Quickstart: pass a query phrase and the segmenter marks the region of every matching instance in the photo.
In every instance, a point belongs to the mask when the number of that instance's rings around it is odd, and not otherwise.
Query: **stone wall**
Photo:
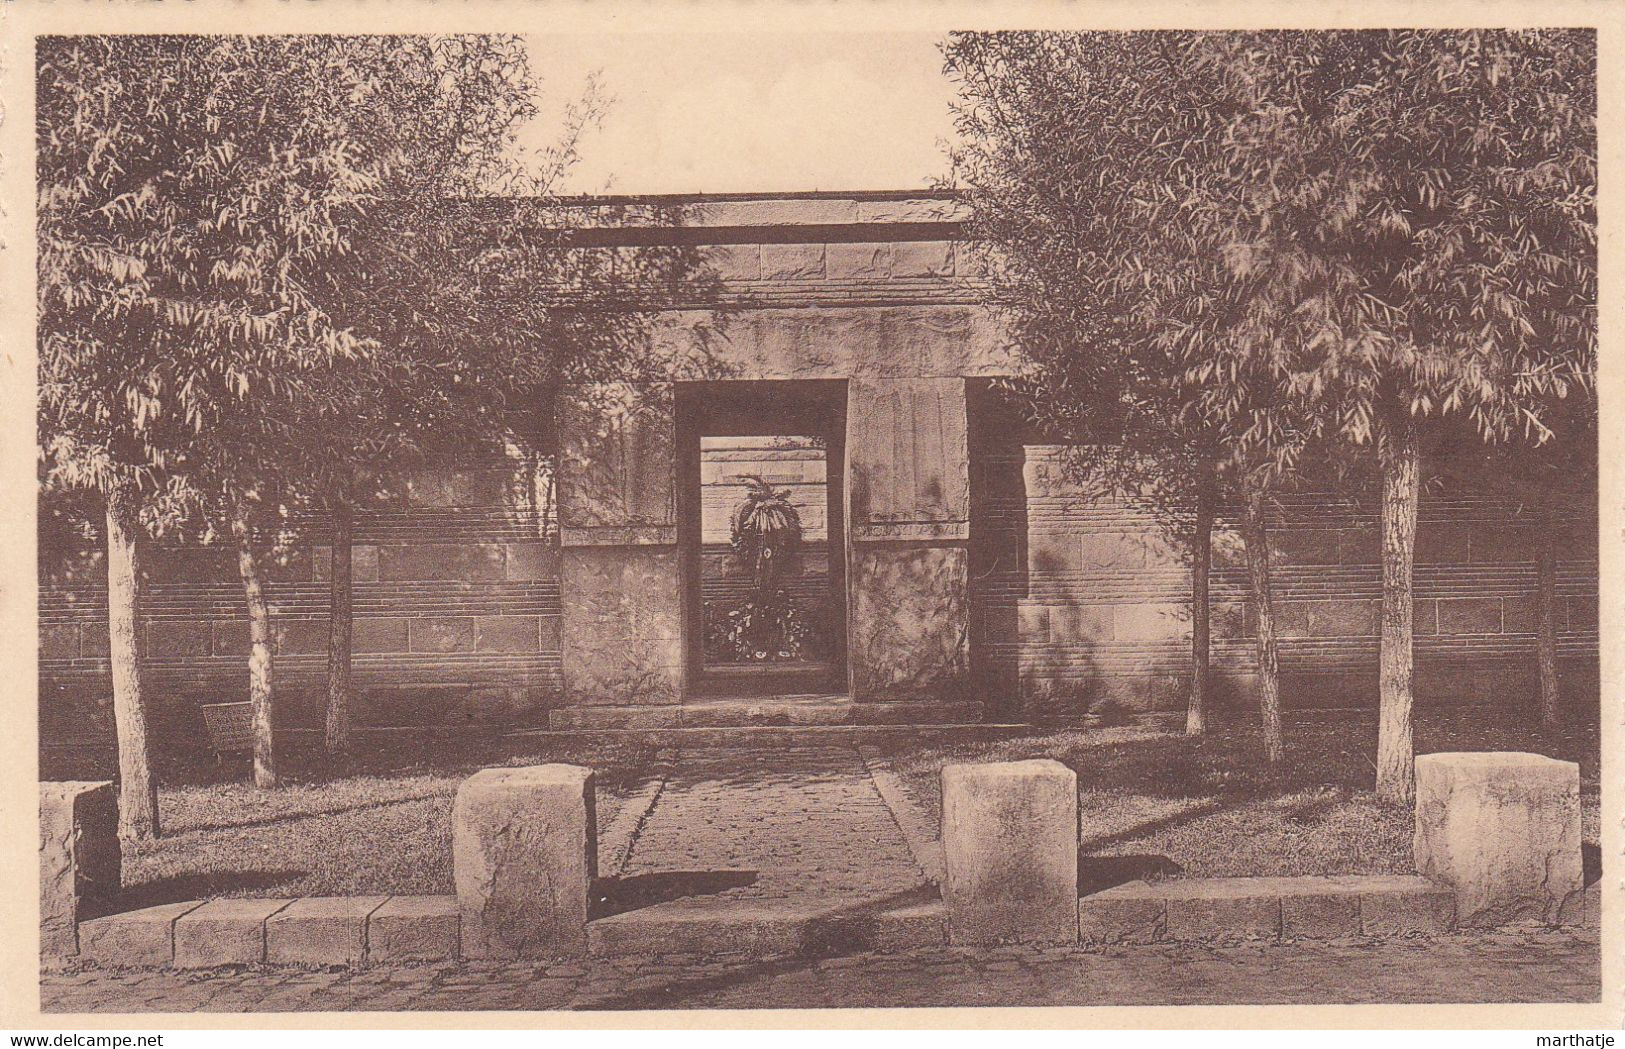
[[[1065,715],[1104,697],[1134,708],[1178,708],[1183,702],[1189,651],[1189,571],[1144,510],[1094,500],[1065,478],[1058,446],[1006,446],[978,453],[973,465],[981,498],[973,528],[980,554],[975,575],[976,643],[982,667],[1012,712]],[[1532,696],[1534,691],[1534,527],[1512,507],[1467,492],[1429,491],[1421,502],[1416,571],[1417,696],[1424,702],[1467,702]],[[1288,496],[1272,520],[1272,573],[1285,701],[1294,706],[1371,706],[1374,697],[1381,584],[1375,499],[1328,492]],[[1559,647],[1566,687],[1575,701],[1595,702],[1598,574],[1595,517],[1581,506],[1563,524],[1559,572]],[[1213,660],[1221,702],[1245,703],[1254,654],[1238,508],[1231,508],[1216,527],[1211,582]]]
[[[545,477],[533,484],[521,464],[467,463],[414,481],[398,509],[357,515],[354,554],[354,675],[361,721],[389,725],[542,725],[560,686],[559,555]],[[233,555],[221,548],[154,547],[150,549],[144,622],[149,676],[167,739],[201,740],[200,704],[245,698],[247,620]],[[39,607],[42,740],[111,738],[104,565],[98,552],[42,549]],[[291,546],[283,562],[269,566],[269,595],[278,643],[278,684],[285,698],[285,726],[312,727],[321,721],[327,645],[330,549],[320,520],[309,520],[306,539]]]
[[[980,699],[991,717],[1069,716],[1108,698],[1139,709],[1181,705],[1188,646],[1188,572],[1141,510],[1096,502],[1064,481],[1056,448],[1026,439],[983,398],[983,380],[1022,368],[992,309],[974,248],[963,241],[964,206],[947,194],[892,194],[581,204],[575,250],[614,253],[645,244],[692,246],[709,264],[701,279],[679,289],[627,288],[624,301],[651,309],[650,353],[668,362],[670,382],[574,388],[562,403],[559,502],[505,463],[462,463],[415,484],[399,508],[361,515],[356,524],[355,667],[359,719],[370,724],[546,726],[557,708],[678,703],[694,654],[687,546],[677,516],[682,384],[719,380],[761,392],[758,382],[845,384],[845,411],[818,400],[844,444],[845,518],[818,526],[839,538],[821,560],[845,581],[849,690],[860,701]],[[1417,552],[1417,683],[1424,702],[1533,694],[1533,531],[1508,509],[1466,491],[1425,495]],[[1374,691],[1380,582],[1372,504],[1329,493],[1292,498],[1275,524],[1276,597],[1287,703],[1369,706]],[[243,698],[247,628],[233,562],[222,550],[165,550],[154,557],[144,626],[164,740],[200,739],[199,703]],[[42,739],[111,738],[103,574],[98,560],[42,549],[40,652]],[[271,576],[286,726],[318,725],[327,630],[328,560],[318,521]],[[1595,703],[1598,575],[1594,510],[1576,507],[1562,542],[1559,627],[1566,688]],[[1243,703],[1252,657],[1245,571],[1233,516],[1220,522],[1212,583],[1217,702]],[[699,535],[700,589],[727,592],[723,534]],[[568,299],[571,288],[537,288],[538,296]],[[809,601],[823,578],[811,573],[801,590]]]

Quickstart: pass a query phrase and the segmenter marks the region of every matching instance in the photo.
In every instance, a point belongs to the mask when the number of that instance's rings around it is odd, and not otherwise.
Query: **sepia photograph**
[[[1245,1027],[1283,1006],[1569,1006],[1574,1031],[1602,1017],[1620,843],[1603,795],[1619,785],[1601,582],[1614,545],[1599,373],[1599,29],[1523,7],[1483,23],[1124,28],[1067,8],[1070,25],[914,27],[743,22],[732,29],[571,28],[561,8],[369,23],[173,18],[8,31],[6,117],[33,152],[4,159],[32,289],[11,287],[21,345],[8,399],[22,426],[27,579],[6,580],[27,735],[19,821],[38,811],[38,953],[18,994],[47,1024],[119,1014],[130,1031],[173,1015],[518,1014],[805,1010],[796,1026],[841,1025],[841,1010],[1166,1006],[1158,1025],[1186,1026],[1179,1007],[1246,1006]]]

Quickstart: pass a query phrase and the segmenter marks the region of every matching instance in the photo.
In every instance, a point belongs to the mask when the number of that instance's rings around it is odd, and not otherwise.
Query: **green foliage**
[[[959,177],[969,186],[977,233],[992,246],[994,280],[1032,361],[1036,416],[1071,435],[1121,434],[1130,453],[1155,462],[1213,459],[1224,477],[1271,479],[1289,473],[1307,450],[1370,446],[1377,417],[1458,420],[1486,443],[1538,443],[1550,435],[1566,400],[1593,396],[1595,377],[1595,39],[1586,31],[1363,31],[1355,32],[966,33],[946,45],[947,69],[961,84]]]

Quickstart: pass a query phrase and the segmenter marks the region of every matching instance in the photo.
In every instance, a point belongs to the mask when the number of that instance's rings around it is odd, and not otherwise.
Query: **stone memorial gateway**
[[[581,202],[579,251],[615,252],[646,244],[690,245],[707,259],[706,279],[653,307],[655,348],[675,361],[667,381],[567,389],[557,405],[557,470],[544,482],[516,486],[513,463],[466,462],[414,484],[406,506],[358,517],[354,550],[357,717],[363,724],[594,728],[764,723],[954,723],[1072,717],[1106,698],[1137,710],[1179,708],[1188,649],[1189,573],[1141,508],[1093,498],[1065,478],[1056,446],[1018,424],[995,380],[1021,371],[963,231],[964,205],[951,194],[916,192],[660,199],[658,211],[631,200]],[[1425,494],[1417,550],[1417,689],[1420,703],[1533,693],[1534,532],[1514,511],[1468,490]],[[1287,496],[1276,522],[1276,595],[1286,696],[1337,707],[1374,704],[1380,582],[1375,504],[1343,491]],[[707,666],[705,606],[743,584],[722,577],[725,530],[705,516],[723,489],[752,471],[795,491],[817,576],[794,584],[822,633],[817,657],[793,665]],[[226,552],[193,548],[155,556],[145,632],[151,672],[172,739],[200,734],[199,703],[240,697],[246,636],[240,589]],[[42,736],[51,741],[110,731],[105,632],[95,553],[41,565]],[[329,553],[316,530],[271,582],[286,726],[320,725]],[[1597,560],[1594,508],[1573,507],[1561,547],[1558,622],[1565,688],[1595,696]],[[1239,697],[1253,657],[1236,521],[1220,516],[1212,589],[1217,703]]]

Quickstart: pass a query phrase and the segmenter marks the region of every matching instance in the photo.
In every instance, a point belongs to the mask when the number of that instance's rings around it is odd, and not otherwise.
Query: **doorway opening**
[[[759,382],[695,383],[679,387],[678,418],[684,465],[678,521],[682,522],[688,627],[688,694],[696,697],[846,694],[846,615],[844,507],[845,382]]]

